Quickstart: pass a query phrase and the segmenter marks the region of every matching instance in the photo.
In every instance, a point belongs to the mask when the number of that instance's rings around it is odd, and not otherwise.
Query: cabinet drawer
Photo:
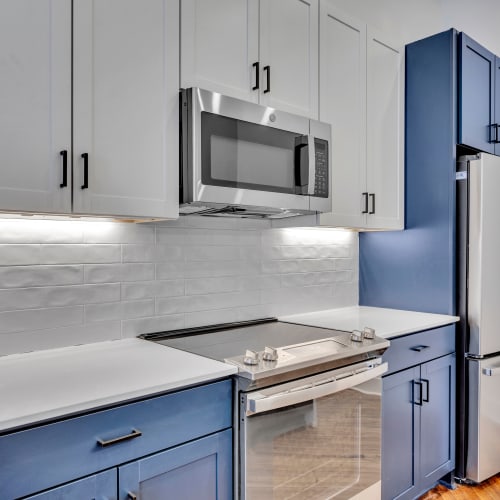
[[[230,379],[202,386],[193,388],[54,423],[41,426],[0,437],[0,488],[2,500],[23,496],[130,461],[142,456],[180,444],[232,426],[232,385]]]
[[[455,351],[455,325],[449,325],[444,327],[424,331],[397,338],[391,340],[391,344],[388,350],[384,353],[383,360],[389,363],[389,370],[386,375],[430,360],[453,352]]]

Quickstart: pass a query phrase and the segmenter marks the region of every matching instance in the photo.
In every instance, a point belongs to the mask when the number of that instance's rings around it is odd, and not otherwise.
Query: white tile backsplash
[[[140,224],[100,222],[34,220],[0,220],[0,355],[129,337],[156,331],[354,305],[358,303],[358,233],[337,230],[317,229],[269,228],[269,222],[256,220],[185,217],[175,221]]]

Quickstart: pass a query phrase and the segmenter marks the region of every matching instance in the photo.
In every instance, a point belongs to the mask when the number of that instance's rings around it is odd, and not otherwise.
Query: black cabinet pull
[[[265,65],[263,69],[266,73],[266,89],[262,92],[265,93],[269,93],[270,91],[270,67],[268,64],[266,67]]]
[[[410,347],[410,350],[418,352],[420,352],[424,350],[429,348],[429,346],[425,345],[418,345],[416,346]]]
[[[371,207],[372,207],[371,211],[367,212],[370,214],[375,214],[375,193],[370,193],[369,196],[371,199]]]
[[[413,403],[420,406],[423,406],[422,397],[423,385],[422,381],[413,381]],[[415,395],[415,386],[418,386],[419,388],[419,397],[418,401],[416,400]]]
[[[134,439],[141,436],[142,432],[136,429],[133,429],[129,434],[125,435],[115,438],[109,440],[97,439],[97,445],[98,443],[101,447],[105,447],[120,443],[129,440]]]
[[[499,137],[498,129],[500,125],[498,124],[491,124],[489,127],[489,142],[495,144],[500,142]]]
[[[67,187],[67,169],[68,165],[67,164],[68,152],[67,150],[64,150],[60,151],[60,156],[62,156],[62,171],[63,175],[62,182],[60,185],[60,189],[61,188]]]
[[[81,159],[82,157],[84,161],[84,178],[83,183],[81,187],[81,189],[87,189],[88,187],[88,153],[82,153],[81,155]]]
[[[427,379],[421,379],[422,383],[425,384],[425,398],[422,394],[422,401],[425,402],[429,403],[429,380]]]
[[[360,213],[364,214],[367,214],[368,212],[368,192],[363,192],[362,195],[364,199],[364,210]]]
[[[256,62],[251,66],[255,68],[255,84],[252,88],[253,92],[254,91],[259,89],[260,75],[259,76],[260,70],[260,66],[258,61]]]

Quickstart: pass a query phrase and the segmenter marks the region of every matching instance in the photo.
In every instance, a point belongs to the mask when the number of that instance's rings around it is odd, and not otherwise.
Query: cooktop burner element
[[[142,335],[139,337],[168,346],[236,365],[239,377],[245,379],[253,386],[263,386],[374,358],[380,356],[390,344],[388,340],[377,337],[373,329],[367,328],[363,331],[346,332],[335,330],[282,322],[274,318],[267,318],[262,320],[218,325]]]

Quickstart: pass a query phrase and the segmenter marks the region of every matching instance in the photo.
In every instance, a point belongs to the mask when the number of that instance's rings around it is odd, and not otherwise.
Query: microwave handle
[[[310,135],[304,135],[295,139],[295,176],[296,194],[303,195],[314,195],[315,187],[316,170],[315,153],[315,145],[314,136]],[[306,148],[307,157],[303,154]]]

